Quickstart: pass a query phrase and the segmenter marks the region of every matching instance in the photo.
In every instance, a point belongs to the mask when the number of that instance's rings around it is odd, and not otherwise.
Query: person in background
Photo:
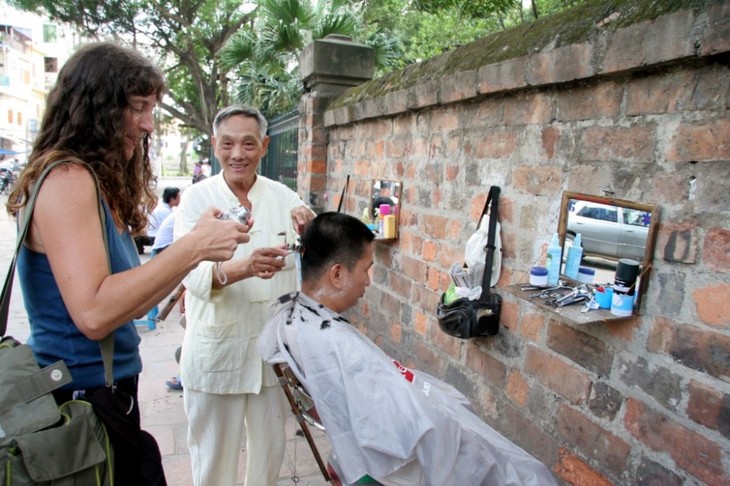
[[[160,226],[166,217],[172,213],[172,209],[179,204],[180,198],[180,190],[176,187],[166,187],[163,192],[162,199],[148,216],[148,222],[145,235],[140,235],[134,238],[139,254],[144,254],[144,246],[153,246]]]
[[[90,396],[106,387],[99,341],[108,335],[114,334],[113,374],[115,393],[129,398],[128,418],[138,430],[140,424],[137,385],[142,366],[139,350],[140,338],[133,322],[169,294],[189,271],[205,260],[225,261],[231,258],[239,244],[249,241],[248,226],[216,218],[221,212],[213,208],[201,214],[189,232],[156,258],[141,266],[132,235],[143,230],[147,223],[146,214],[157,202],[150,189],[151,173],[149,157],[150,138],[154,127],[154,112],[166,89],[162,72],[137,51],[109,43],[91,43],[78,49],[59,72],[56,84],[48,94],[46,110],[28,162],[7,202],[8,212],[17,217],[23,215],[37,181],[46,168],[59,161],[64,163],[53,168],[40,188],[25,242],[18,253],[17,270],[31,330],[28,342],[41,368],[63,359],[69,370],[73,381],[53,393],[59,404],[79,395]],[[115,452],[115,483],[120,484],[149,484],[141,479],[139,468],[123,461],[141,453],[123,448],[124,440],[108,429]],[[153,482],[164,485],[164,475]],[[100,208],[105,216],[103,225],[100,219]]]
[[[195,485],[235,486],[242,440],[245,431],[247,457],[245,485],[276,485],[284,453],[286,400],[271,368],[264,365],[255,348],[255,342],[264,323],[270,316],[270,304],[278,295],[295,289],[297,278],[293,258],[284,247],[315,216],[297,194],[282,184],[257,174],[260,162],[268,147],[267,121],[259,111],[249,107],[235,105],[221,109],[214,118],[212,144],[223,171],[185,189],[175,221],[175,239],[185,237],[209,206],[239,209],[244,206],[252,215],[250,244],[240,246],[231,260],[220,264],[202,263],[185,278],[186,329],[181,356],[181,370],[184,387],[184,406],[189,421],[188,440]]]
[[[212,173],[212,167],[211,162],[207,159],[205,159],[201,167],[201,179],[204,179],[210,177]]]
[[[167,248],[173,241],[174,228],[176,211],[173,209],[169,215],[165,218],[159,226],[156,236],[152,245],[151,257],[153,258]]]
[[[198,160],[194,165],[193,172],[192,183],[194,184],[198,182],[202,179],[202,160]]]
[[[483,422],[472,411],[468,400],[453,387],[423,372],[408,369],[388,356],[366,336],[348,322],[342,313],[353,307],[363,295],[370,282],[369,272],[373,263],[374,233],[358,219],[342,213],[330,212],[319,215],[308,225],[301,239],[301,292],[286,294],[279,299],[279,307],[259,338],[257,348],[267,363],[287,363],[310,394],[330,440],[335,459],[335,470],[339,469],[344,483],[352,484],[363,478],[387,485],[555,485],[556,481],[545,466]]]

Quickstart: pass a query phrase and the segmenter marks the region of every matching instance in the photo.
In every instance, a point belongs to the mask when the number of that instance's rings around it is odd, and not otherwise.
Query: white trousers
[[[280,386],[262,387],[260,394],[211,394],[184,388],[184,406],[188,419],[188,439],[194,486],[236,486],[238,467],[243,434],[247,437],[245,449],[247,453],[245,486],[276,486],[285,450],[286,398]]]

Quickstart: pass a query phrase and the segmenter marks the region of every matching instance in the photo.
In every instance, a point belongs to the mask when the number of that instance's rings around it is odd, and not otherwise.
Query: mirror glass
[[[635,286],[634,314],[639,312],[642,298],[645,292],[652,263],[655,237],[658,225],[658,211],[657,206],[618,199],[571,192],[563,192],[558,232],[563,248],[561,274],[565,275],[565,269],[568,251],[579,232],[583,254],[579,264],[581,268],[581,275],[590,280],[592,271],[592,283],[599,285],[614,282],[616,270],[620,259],[630,259],[639,263],[639,274]]]
[[[400,211],[400,203],[402,192],[402,181],[382,179],[375,179],[372,183],[370,203],[370,216],[374,222],[379,213],[380,206],[384,204],[389,205],[390,214],[395,215],[395,230],[393,238],[398,238],[398,227]],[[382,233],[377,236],[383,238]]]

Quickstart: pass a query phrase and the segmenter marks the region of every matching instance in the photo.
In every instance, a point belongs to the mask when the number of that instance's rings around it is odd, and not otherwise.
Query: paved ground
[[[149,329],[145,322],[140,323],[138,330],[142,338],[141,350],[145,370],[141,374],[139,395],[141,406],[143,427],[155,436],[161,449],[168,485],[173,486],[191,486],[190,463],[186,440],[187,421],[183,408],[182,392],[170,391],[164,382],[176,373],[177,366],[173,354],[183,340],[184,330],[178,323],[180,315],[176,306],[165,321],[156,323],[155,329]],[[295,484],[297,476],[299,486],[313,486],[327,484],[320,473],[311,451],[305,439],[296,435],[296,424],[291,414],[287,423],[287,450],[278,485]],[[16,238],[15,223],[9,219],[5,210],[6,196],[2,195],[0,201],[0,276],[4,281],[14,249]],[[7,333],[24,342],[29,334],[28,322],[23,305],[20,288],[16,281],[13,289]],[[321,432],[312,432],[325,459],[329,451],[329,445]],[[238,484],[243,484],[246,451],[242,447]]]

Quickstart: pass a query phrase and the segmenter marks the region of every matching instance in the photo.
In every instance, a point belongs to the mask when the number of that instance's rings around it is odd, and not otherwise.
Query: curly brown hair
[[[8,200],[7,207],[9,213],[15,215],[27,202],[35,182],[49,164],[60,159],[86,163],[96,175],[107,203],[120,224],[137,233],[145,229],[147,222],[146,213],[154,208],[157,199],[150,186],[154,177],[149,158],[149,134],[144,136],[141,149],[136,147],[131,159],[126,159],[124,147],[125,110],[129,109],[131,96],[147,96],[155,94],[159,103],[166,89],[163,72],[137,51],[108,42],[86,44],[75,52],[60,70],[56,84],[49,93],[40,132],[35,140],[28,162]]]

